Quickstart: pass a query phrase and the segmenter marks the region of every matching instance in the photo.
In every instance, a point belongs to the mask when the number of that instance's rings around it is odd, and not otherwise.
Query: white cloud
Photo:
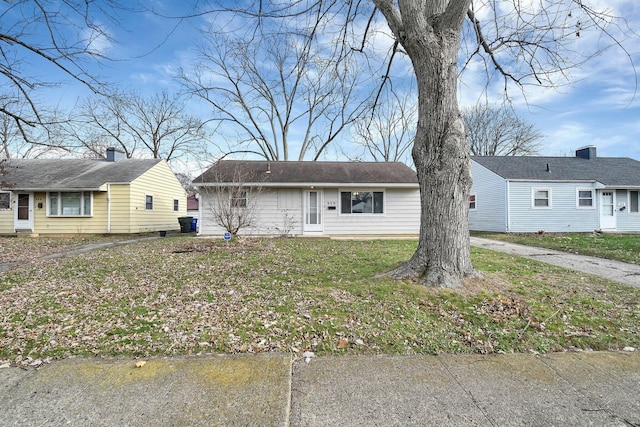
[[[100,55],[105,55],[113,46],[110,33],[105,25],[98,23],[94,23],[91,27],[87,27],[83,29],[80,35],[80,39],[87,50],[92,53]]]

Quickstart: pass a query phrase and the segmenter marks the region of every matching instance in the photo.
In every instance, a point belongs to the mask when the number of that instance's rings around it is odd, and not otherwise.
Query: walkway
[[[0,368],[0,426],[258,426],[262,427],[389,426],[640,426],[640,351],[623,353],[603,352],[554,353],[538,357],[530,354],[443,356],[347,356],[295,359],[286,354],[243,355],[164,358],[140,360],[68,359],[54,362],[40,369]]]
[[[552,250],[475,237],[471,237],[471,245],[491,250],[528,258],[573,270],[605,278],[636,287],[640,287],[640,266],[635,264],[626,263],[622,262]]]

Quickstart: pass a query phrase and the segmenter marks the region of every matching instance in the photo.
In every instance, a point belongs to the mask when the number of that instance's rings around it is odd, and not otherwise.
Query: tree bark
[[[466,7],[460,7],[467,1],[452,0],[430,3],[401,1],[401,16],[395,15],[395,22],[388,22],[410,58],[417,78],[419,115],[414,145],[412,153],[417,172],[421,195],[421,223],[418,249],[411,259],[390,274],[396,278],[419,278],[426,285],[461,289],[463,278],[477,275],[471,264],[468,222],[468,200],[472,181],[468,148],[463,122],[457,104],[457,61],[462,21]],[[383,11],[389,21],[389,16]]]

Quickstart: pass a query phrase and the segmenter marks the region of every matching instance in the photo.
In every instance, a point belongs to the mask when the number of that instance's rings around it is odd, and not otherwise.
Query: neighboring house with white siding
[[[360,236],[413,237],[419,235],[420,221],[420,196],[416,173],[405,164],[394,162],[384,163],[362,162],[321,162],[247,161],[221,160],[191,183],[200,193],[199,235],[223,235],[226,230],[214,219],[215,207],[222,196],[224,203],[236,204],[239,210],[255,207],[256,217],[252,226],[239,230],[238,234],[253,235],[283,235],[337,237]],[[243,200],[239,201],[237,196],[232,200],[225,188],[246,188],[247,192],[240,192]]]
[[[575,157],[499,156],[472,156],[472,172],[474,182],[471,191],[469,215],[469,230],[504,232],[591,232],[595,230],[622,232],[640,232],[640,162],[629,158],[613,158],[597,157],[595,146],[577,149]]]
[[[166,162],[160,159],[120,159],[112,155],[106,160],[68,159],[9,159],[4,166],[5,175],[0,176],[0,234],[24,233],[29,234],[126,234],[176,230],[180,229],[178,218],[186,214],[186,192]]]

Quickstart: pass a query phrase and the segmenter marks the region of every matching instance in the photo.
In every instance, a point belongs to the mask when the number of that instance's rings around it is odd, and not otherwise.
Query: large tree
[[[2,2],[3,6],[0,12],[0,84],[2,91],[0,98],[0,114],[11,118],[24,137],[28,137],[27,128],[48,123],[42,112],[42,105],[38,95],[39,89],[59,84],[65,81],[82,84],[95,92],[101,91],[103,85],[99,78],[89,71],[92,64],[105,59],[103,47],[111,43],[110,35],[100,23],[113,22],[113,11],[124,9],[116,0],[94,1],[74,0],[50,1],[16,0]]]
[[[464,125],[457,103],[459,72],[478,58],[482,58],[487,66],[487,77],[500,76],[506,89],[512,85],[556,85],[558,76],[568,76],[569,69],[584,62],[611,45],[622,47],[621,41],[625,36],[634,34],[622,19],[617,21],[611,13],[593,9],[583,0],[536,0],[530,1],[508,0],[354,0],[339,2],[322,0],[294,1],[256,1],[248,8],[216,1],[209,11],[229,11],[244,18],[254,18],[258,29],[266,19],[299,17],[302,22],[320,11],[345,25],[336,39],[341,53],[335,57],[337,61],[376,46],[365,41],[374,34],[379,42],[382,31],[376,17],[381,13],[391,32],[393,53],[387,57],[394,59],[399,51],[410,59],[418,87],[418,118],[412,154],[419,181],[422,209],[419,245],[413,257],[394,272],[394,276],[402,278],[419,278],[426,284],[448,287],[460,287],[464,278],[476,275],[471,263],[467,215],[469,193],[472,182],[469,153]],[[577,47],[576,40],[595,29],[605,38]],[[613,41],[608,45],[602,43],[606,37]]]

